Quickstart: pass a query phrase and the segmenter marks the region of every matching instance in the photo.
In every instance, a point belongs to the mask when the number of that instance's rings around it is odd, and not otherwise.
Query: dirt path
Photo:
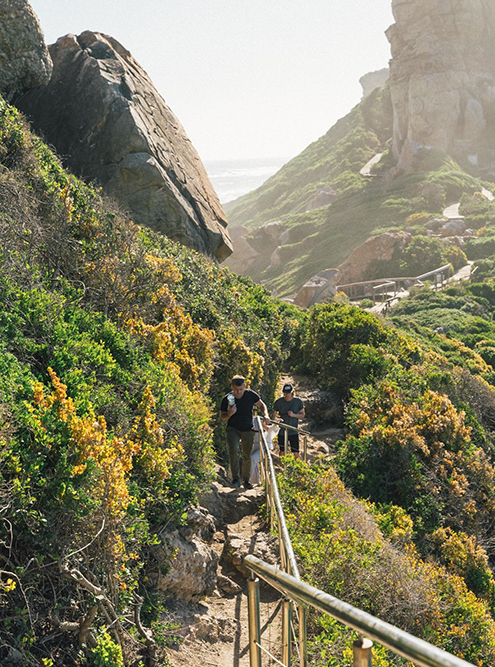
[[[278,563],[277,539],[267,533],[256,512],[264,493],[261,486],[249,491],[232,490],[223,474],[219,474],[216,484],[216,496],[233,510],[231,521],[227,520],[223,532],[217,532],[211,545],[220,558],[218,587],[210,598],[199,603],[169,602],[167,619],[178,626],[174,633],[181,638],[167,650],[171,667],[250,667],[249,652],[247,591],[247,580],[241,566],[226,555],[226,544],[242,545],[240,553],[262,553],[261,557]],[[280,659],[280,610],[281,596],[262,582],[260,590],[260,606],[262,637],[262,647]],[[335,441],[343,436],[342,429],[328,428],[313,433],[308,442],[308,462],[313,462],[317,457],[331,455]],[[315,389],[306,378],[283,376],[280,383],[292,382],[297,394],[305,403],[314,400]],[[269,667],[278,664],[264,653],[263,664]],[[238,521],[235,515],[237,507],[244,515]],[[251,503],[253,509],[240,510],[243,504],[247,506]],[[274,459],[276,467],[281,463],[276,453]]]
[[[212,597],[200,603],[181,603],[169,604],[168,619],[180,626],[177,633],[184,635],[183,640],[168,650],[169,661],[172,667],[249,667],[248,607],[247,609],[246,578],[230,564],[221,561],[219,573],[239,587],[239,592],[229,594],[218,589]],[[262,646],[279,657],[280,617],[279,612],[280,598],[279,593],[262,584],[260,594],[260,608],[262,632]],[[246,516],[239,522],[229,526],[228,532],[251,542],[254,547],[257,538],[263,533],[256,516]],[[225,537],[219,533],[212,547],[222,553]],[[264,664],[273,665],[277,664],[266,656]]]

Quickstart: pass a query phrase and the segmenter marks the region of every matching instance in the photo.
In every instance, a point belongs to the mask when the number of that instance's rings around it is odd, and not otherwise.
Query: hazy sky
[[[387,66],[391,53],[383,31],[392,23],[391,0],[140,0],[29,0],[39,18],[48,44],[69,32],[78,34],[87,29],[111,34],[129,50],[148,73],[169,106],[177,116],[203,159],[227,159],[253,157],[292,157],[323,134],[358,102],[361,96],[360,75]]]

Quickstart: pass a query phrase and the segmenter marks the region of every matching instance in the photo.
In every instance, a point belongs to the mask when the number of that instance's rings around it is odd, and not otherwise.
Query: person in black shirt
[[[299,420],[305,418],[305,411],[303,401],[294,395],[294,389],[292,383],[286,383],[282,390],[283,396],[275,401],[273,412],[279,414],[279,421],[295,428],[298,428]],[[295,458],[300,458],[299,449],[299,433],[289,430],[288,433],[288,442],[291,451]],[[283,454],[285,441],[285,429],[281,428],[278,435],[278,440],[280,451]]]
[[[249,480],[251,468],[251,454],[255,433],[253,419],[253,409],[255,405],[262,412],[266,425],[269,421],[269,417],[267,407],[256,392],[246,388],[245,378],[239,375],[232,377],[231,390],[221,401],[221,420],[227,423],[227,439],[233,484],[236,488],[241,485],[239,459],[239,444],[242,452],[242,481],[246,489],[253,488]]]

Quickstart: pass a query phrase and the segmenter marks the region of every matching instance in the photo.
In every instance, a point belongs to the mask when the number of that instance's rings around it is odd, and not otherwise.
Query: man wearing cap
[[[234,487],[240,487],[241,483],[239,467],[239,444],[242,452],[242,481],[246,489],[254,488],[249,481],[251,470],[251,455],[255,433],[253,419],[253,409],[255,405],[262,412],[265,424],[269,424],[269,417],[267,407],[258,394],[252,390],[246,388],[245,378],[237,374],[231,380],[231,391],[223,397],[220,408],[222,421],[227,423],[227,441],[229,449],[229,458]]]
[[[279,421],[293,427],[298,428],[298,422],[305,417],[305,412],[304,405],[301,399],[295,396],[292,384],[285,383],[282,390],[283,396],[275,401],[273,412],[279,414]],[[291,451],[295,458],[300,458],[299,449],[299,433],[287,429],[288,431],[288,441]],[[285,429],[281,427],[278,437],[278,442],[281,453],[284,451],[285,437]]]

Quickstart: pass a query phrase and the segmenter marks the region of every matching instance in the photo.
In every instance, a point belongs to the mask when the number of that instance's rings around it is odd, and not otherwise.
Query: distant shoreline
[[[213,186],[219,197],[221,203],[225,204],[261,186],[267,179],[278,171],[290,158],[259,158],[220,160],[204,160],[204,165]]]

